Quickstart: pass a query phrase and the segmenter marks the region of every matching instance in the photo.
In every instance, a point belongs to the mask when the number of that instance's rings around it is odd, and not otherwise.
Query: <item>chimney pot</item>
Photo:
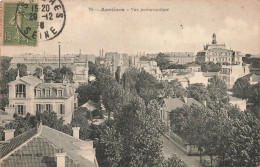
[[[77,139],[79,139],[79,133],[80,127],[72,127],[73,133],[73,137]]]
[[[5,137],[5,141],[7,141],[15,137],[14,136],[15,129],[6,129],[5,131],[4,129]]]
[[[60,153],[57,153],[55,154],[57,159],[56,158],[57,162],[57,167],[63,167],[67,166],[65,164],[65,159],[66,161],[65,157],[66,159],[66,153],[65,152],[61,153],[60,152],[61,151],[57,151]]]
[[[183,97],[184,103],[187,104],[188,97],[187,99],[187,97]]]

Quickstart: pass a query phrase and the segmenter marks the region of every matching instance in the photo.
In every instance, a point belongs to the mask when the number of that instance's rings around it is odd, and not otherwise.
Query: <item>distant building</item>
[[[246,109],[247,101],[243,99],[238,98],[231,96],[229,96],[229,100],[231,100],[228,102],[234,106],[237,106],[241,111],[245,111]]]
[[[234,51],[230,49],[226,49],[226,45],[224,44],[217,44],[216,36],[215,32],[212,37],[212,43],[210,44],[206,44],[206,46],[204,46],[204,50],[197,53],[197,55],[196,60],[200,62],[210,62],[219,63],[224,64],[222,63],[237,64],[242,64],[243,61],[242,60],[243,55],[238,51]]]
[[[196,57],[193,52],[166,52],[165,51],[164,56],[166,56],[166,60],[167,59],[171,62],[169,63],[176,64],[185,64],[193,62],[195,62]]]
[[[249,69],[249,65],[243,65],[239,64],[241,65],[222,65],[221,71],[220,71],[219,75],[220,79],[224,81],[226,83],[227,87],[228,88],[232,88],[237,79],[244,76],[249,74],[250,73]]]
[[[18,75],[15,80],[9,83],[9,106],[5,107],[5,111],[12,115],[15,113],[24,116],[28,113],[35,115],[37,111],[41,112],[46,111],[52,111],[56,112],[58,117],[63,118],[65,125],[71,122],[74,111],[74,108],[77,108],[77,94],[75,93],[75,89],[71,84],[67,83],[44,83],[42,79],[38,79],[38,78],[30,75],[22,77],[20,77],[18,71]]]
[[[251,73],[245,76],[243,77],[247,79],[248,79],[249,83],[252,85],[258,84],[260,81],[260,76],[253,73]]]
[[[137,69],[146,71],[148,73],[154,76],[156,79],[161,80],[162,78],[162,73],[160,69],[157,65],[157,62],[155,61],[139,61],[137,65]]]
[[[188,106],[192,106],[190,105],[194,104],[198,106],[202,106],[202,104],[196,100],[192,98],[182,97],[184,98],[174,98],[168,97],[170,98],[164,98],[163,101],[163,107],[161,111],[160,112],[160,117],[164,122],[169,123],[169,116],[170,112],[176,109],[176,108],[180,108],[186,105]]]
[[[129,67],[129,58],[127,54],[125,53],[109,52],[108,51],[105,55],[105,60],[104,64],[108,69],[109,67],[110,72],[114,77],[115,75],[115,73],[118,67],[121,66],[121,67],[124,66],[125,68]]]
[[[189,84],[193,84],[200,83],[205,85],[206,87],[208,84],[208,82],[209,78],[204,76],[203,73],[204,72],[197,72],[193,73],[194,75],[188,78],[189,82]]]
[[[208,84],[209,79],[216,75],[217,76],[220,74],[217,72],[200,72],[186,73],[182,75],[178,75],[178,73],[167,71],[167,74],[164,70],[164,73],[163,80],[170,82],[174,80],[176,80],[181,83],[181,85],[185,88],[186,88],[191,84],[200,83],[205,85],[206,87]]]
[[[89,100],[84,104],[79,107],[81,108],[85,108],[89,111],[91,112],[98,109],[99,108],[99,104],[97,103],[92,102],[94,101]]]
[[[5,142],[0,143],[1,150],[0,151],[0,166],[3,167],[28,166],[37,167],[41,167],[45,166],[52,167],[98,167],[98,163],[96,157],[95,149],[93,146],[93,141],[89,140],[83,140],[85,141],[79,139],[79,133],[80,127],[73,127],[73,136],[68,135],[64,133],[40,124],[39,127],[30,130],[18,136],[14,137],[14,129],[10,129],[4,130],[5,134]]]
[[[25,64],[29,73],[33,74],[37,68],[43,69],[44,67],[49,66],[53,69],[59,68],[58,67],[59,62],[59,58],[58,56],[50,55],[46,55],[28,54],[24,54],[22,55],[16,56],[11,60],[9,69],[10,68],[16,68],[17,64],[20,63]],[[72,72],[74,73],[73,78],[74,82],[80,83],[81,82],[87,82],[88,80],[88,63],[89,61],[95,63],[95,55],[84,55],[78,54],[80,55],[65,55],[61,56],[60,61],[61,67],[64,66],[71,68]]]

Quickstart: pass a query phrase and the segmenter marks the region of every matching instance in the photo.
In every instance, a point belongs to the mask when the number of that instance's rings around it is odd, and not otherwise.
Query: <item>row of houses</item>
[[[182,85],[185,89],[188,85],[197,83],[201,83],[207,86],[208,84],[209,79],[213,77],[213,76],[217,76],[226,83],[228,89],[232,88],[237,79],[239,78],[250,74],[249,65],[243,64],[239,64],[237,65],[222,65],[221,71],[217,72],[201,72],[199,67],[193,66],[195,67],[188,67],[187,69],[183,69],[182,71],[173,69],[164,70],[162,80],[170,81],[174,80],[178,80]],[[253,80],[257,80],[258,77],[255,75],[253,79]],[[183,71],[184,75],[179,73]]]
[[[226,48],[226,44],[218,44],[217,41],[215,32],[212,36],[212,40],[211,44],[207,44],[203,46],[203,50],[199,51],[196,55],[192,52],[163,52],[162,54],[170,63],[177,64],[185,64],[197,61],[200,62],[210,62],[224,64],[242,64],[242,57],[244,57],[244,55],[239,51],[235,51],[230,48],[230,49]],[[145,55],[149,58],[155,58],[160,53],[149,53]]]

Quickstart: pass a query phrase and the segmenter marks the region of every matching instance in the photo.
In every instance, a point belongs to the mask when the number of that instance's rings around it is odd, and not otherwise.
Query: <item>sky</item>
[[[171,1],[167,0],[158,1],[152,0],[99,0],[62,0],[65,7],[67,17],[64,29],[61,34],[52,40],[46,41],[38,41],[38,46],[34,47],[22,46],[2,46],[1,51],[1,55],[8,56],[18,56],[22,53],[58,54],[58,42],[61,42],[61,54],[78,54],[80,49],[82,54],[94,54],[98,55],[99,49],[103,48],[105,52],[116,52],[134,54],[138,52],[152,53],[177,51],[184,52],[197,52],[203,49],[203,45],[207,43],[211,43],[213,33],[216,33],[218,43],[225,43],[228,48],[240,51],[243,53],[260,54],[260,0],[254,0],[184,0],[180,1],[176,0]],[[89,11],[89,8],[99,9],[104,8],[122,8],[130,11],[120,12],[111,12]],[[152,12],[132,12],[131,8],[141,9],[144,8],[161,9],[159,8],[169,9],[169,11],[161,12],[156,11]]]

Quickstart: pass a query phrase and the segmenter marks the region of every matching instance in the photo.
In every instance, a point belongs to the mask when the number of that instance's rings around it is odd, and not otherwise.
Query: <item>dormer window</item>
[[[62,90],[58,90],[57,92],[57,96],[60,97],[64,96],[63,95],[63,94]]]
[[[37,90],[36,96],[39,97],[41,97],[41,90]]]
[[[51,92],[50,89],[47,89],[46,92],[46,97],[50,97],[51,96],[50,93]]]
[[[26,98],[26,86],[22,84],[18,84],[20,85],[16,85],[16,98]]]

